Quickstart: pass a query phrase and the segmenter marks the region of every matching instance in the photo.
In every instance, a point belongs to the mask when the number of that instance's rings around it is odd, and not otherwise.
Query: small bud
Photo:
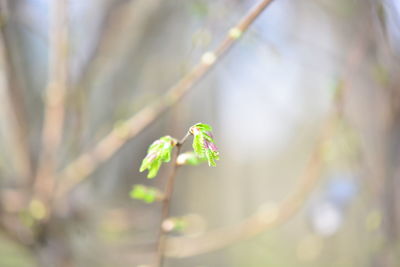
[[[174,229],[175,225],[174,220],[172,219],[165,219],[167,220],[163,221],[162,225],[162,229],[166,232],[170,232]]]
[[[29,205],[29,211],[32,217],[38,220],[41,220],[45,218],[47,214],[47,210],[42,201],[35,199],[31,201]]]
[[[190,151],[189,151],[179,155],[176,162],[179,165],[198,165],[206,161],[206,158],[204,157],[198,157],[194,152]]]
[[[133,188],[130,193],[131,198],[141,200],[146,203],[152,203],[156,201],[159,201],[163,199],[163,194],[157,189],[152,187],[148,187],[143,185],[134,185]]]
[[[167,232],[176,231],[183,231],[187,226],[187,222],[185,218],[186,217],[172,217],[170,218],[169,218],[164,221],[163,220],[162,227],[163,231]]]
[[[241,37],[242,33],[242,32],[239,28],[235,27],[233,29],[232,27],[229,31],[229,37],[231,37],[233,39],[237,39]]]
[[[179,165],[185,165],[187,162],[190,156],[188,154],[184,153],[185,154],[180,154],[177,159],[176,163]]]
[[[215,63],[216,59],[216,55],[212,52],[207,52],[204,54],[203,55],[201,59],[202,63],[206,64],[207,65],[211,65]]]

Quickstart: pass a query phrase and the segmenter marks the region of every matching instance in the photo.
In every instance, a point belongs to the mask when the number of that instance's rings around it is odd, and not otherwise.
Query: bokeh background
[[[161,203],[146,204],[130,198],[129,193],[135,183],[163,188],[171,164],[163,166],[157,178],[148,181],[145,173],[139,173],[139,167],[149,144],[161,136],[183,137],[189,127],[198,122],[212,124],[221,159],[213,169],[205,165],[179,168],[171,205],[171,216],[183,216],[187,225],[185,229],[171,233],[178,243],[166,259],[165,266],[183,267],[289,267],[293,266],[388,267],[400,266],[400,198],[396,191],[400,188],[400,2],[396,0],[313,0],[304,1],[274,0],[238,42],[185,97],[124,145],[69,193],[62,205],[56,207],[51,219],[42,227],[43,207],[32,199],[32,189],[42,147],[41,136],[46,104],[46,88],[52,74],[49,55],[52,23],[50,6],[59,0],[1,0],[0,130],[0,167],[1,201],[0,267],[55,266],[148,266],[153,262],[160,222]],[[55,159],[57,173],[80,155],[93,147],[112,130],[158,98],[187,73],[206,51],[213,50],[223,39],[228,31],[258,0],[68,0],[65,7],[68,23],[67,89],[65,99],[65,121]],[[193,256],[182,253],[189,248],[193,249]],[[32,231],[37,231],[29,239],[24,236]],[[203,251],[198,246],[204,245],[210,248]],[[188,142],[182,150],[191,150]],[[180,247],[183,236],[187,243]]]

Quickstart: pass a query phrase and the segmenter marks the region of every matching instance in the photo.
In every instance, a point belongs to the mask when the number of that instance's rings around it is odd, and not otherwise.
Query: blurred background
[[[293,266],[388,267],[400,266],[400,195],[396,192],[400,185],[400,3],[396,0],[322,0],[304,1],[274,0],[237,43],[189,93],[132,138],[126,138],[126,121],[160,97],[195,65],[204,53],[217,47],[229,30],[259,1],[253,0],[70,0],[60,5],[60,10],[52,11],[58,0],[1,0],[0,87],[0,198],[1,204],[0,267],[59,266],[103,267],[112,266],[149,266],[154,260],[161,215],[161,203],[146,204],[130,198],[129,193],[134,184],[144,184],[162,189],[171,165],[165,163],[156,179],[149,180],[138,170],[148,145],[161,136],[170,135],[181,139],[191,125],[200,122],[212,125],[221,158],[214,169],[204,165],[181,167],[178,172],[171,204],[171,216],[183,218],[185,226],[172,232],[164,266],[185,267],[289,267]],[[65,114],[58,140],[42,138],[42,129],[46,122],[46,109],[57,113],[58,102],[52,106],[51,87],[65,88],[64,100]],[[79,181],[60,202],[46,207],[46,190],[36,186],[41,177],[48,177],[48,184],[61,183],[68,179]],[[59,174],[83,153],[89,151],[113,130],[122,135],[116,142],[103,146],[99,158],[81,158],[81,164],[65,177]],[[60,50],[51,46],[64,36],[59,32],[63,27],[67,30]],[[63,13],[67,22],[57,29],[53,25]],[[192,149],[188,141],[182,151]],[[46,143],[53,152],[46,155]],[[59,60],[52,58],[52,54],[59,55]]]

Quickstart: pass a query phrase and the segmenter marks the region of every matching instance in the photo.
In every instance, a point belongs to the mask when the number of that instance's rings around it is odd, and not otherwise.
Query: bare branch
[[[9,134],[12,144],[10,147],[14,148],[13,153],[10,153],[15,163],[15,171],[17,171],[17,175],[22,179],[22,182],[26,184],[31,176],[32,168],[31,163],[30,152],[27,135],[27,122],[24,104],[24,95],[15,76],[14,66],[12,60],[10,45],[6,37],[6,31],[7,15],[3,13],[6,12],[6,7],[4,1],[0,4],[2,9],[0,14],[3,25],[1,25],[0,48],[0,65],[3,71],[4,78],[2,78],[5,89],[4,92],[5,96],[3,106],[4,104],[5,119],[10,121],[10,129],[12,134]]]
[[[142,0],[138,1],[129,1],[120,3],[118,7],[109,7],[112,11],[104,25],[105,30],[101,34],[99,38],[98,44],[92,56],[86,66],[85,65],[76,78],[79,87],[86,87],[88,83],[94,83],[99,85],[103,84],[107,84],[108,79],[110,79],[110,74],[118,70],[114,66],[120,66],[126,59],[126,54],[137,46],[141,37],[145,34],[146,22],[152,15],[159,6],[161,2],[160,0]]]
[[[42,150],[39,159],[39,164],[34,186],[35,193],[35,197],[45,202],[50,200],[54,188],[55,174],[57,163],[57,153],[62,136],[65,112],[64,107],[67,88],[68,64],[68,39],[67,0],[59,0],[57,1],[52,1],[51,14],[51,19],[49,33],[49,78],[46,90],[45,101],[44,122],[42,136]]]

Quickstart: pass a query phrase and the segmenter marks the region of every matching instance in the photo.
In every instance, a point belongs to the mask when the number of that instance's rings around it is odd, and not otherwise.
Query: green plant
[[[185,155],[184,158],[180,158],[178,165],[183,165],[187,164],[192,165],[197,165],[207,160],[209,166],[216,166],[216,160],[219,160],[219,153],[212,135],[212,126],[202,123],[198,123],[189,128],[188,134],[187,134],[182,141],[178,142],[177,139],[167,136],[162,137],[151,144],[148,149],[147,154],[143,160],[140,168],[140,172],[148,170],[147,178],[154,178],[157,174],[163,162],[169,162],[171,158],[172,149],[177,146],[182,146],[189,134],[193,135],[193,144],[192,144],[194,152],[187,152],[180,155]]]
[[[163,162],[167,163],[171,161],[173,148],[176,148],[176,152],[173,158],[173,168],[171,173],[168,178],[166,187],[164,192],[152,187],[147,187],[143,185],[135,185],[130,193],[130,197],[149,203],[159,201],[163,201],[162,215],[162,219],[160,223],[160,232],[158,241],[157,266],[162,266],[165,247],[165,234],[173,230],[182,230],[186,224],[185,219],[169,218],[169,211],[170,201],[173,191],[173,186],[177,168],[182,165],[197,165],[207,161],[209,166],[216,166],[216,161],[219,160],[219,154],[212,132],[212,126],[202,123],[198,123],[190,127],[186,134],[180,141],[170,136],[164,136],[153,142],[148,149],[147,154],[143,160],[140,169],[140,173],[148,169],[148,178],[155,178]],[[194,136],[192,145],[193,150],[180,154],[180,149],[190,135]]]
[[[173,148],[177,143],[177,140],[169,136],[164,136],[157,140],[152,143],[149,148],[146,156],[143,160],[140,169],[140,173],[147,169],[149,170],[147,178],[153,178],[157,175],[158,171],[161,166],[162,162],[169,162],[171,158],[171,152]]]

